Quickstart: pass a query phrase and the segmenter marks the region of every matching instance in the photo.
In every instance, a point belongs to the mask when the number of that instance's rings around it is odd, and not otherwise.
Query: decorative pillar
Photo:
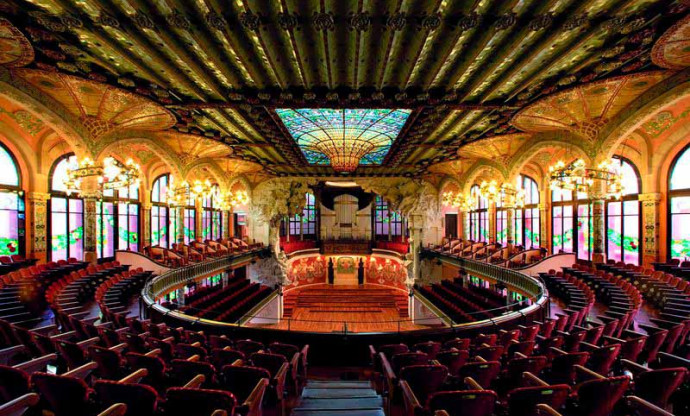
[[[604,188],[605,184],[601,181],[595,181],[590,194],[592,201],[591,215],[592,223],[590,232],[592,236],[593,245],[592,250],[592,263],[606,263],[605,238],[606,229],[605,218],[605,203]]]
[[[661,193],[647,193],[639,195],[639,200],[642,204],[642,235],[640,240],[643,242],[642,249],[641,263],[646,266],[651,266],[651,263],[662,261],[660,257],[660,213]]]
[[[97,261],[97,237],[96,220],[97,218],[96,205],[101,196],[98,181],[95,175],[83,178],[81,185],[81,196],[84,202],[84,259],[82,260],[95,264]]]
[[[230,237],[230,218],[232,214],[231,210],[225,210],[223,211],[222,212],[222,238],[225,239],[229,239]]]
[[[496,242],[497,238],[496,215],[497,210],[495,202],[489,201],[489,206],[487,211],[489,218],[488,224],[489,222],[489,228],[488,243]]]
[[[515,208],[512,206],[505,208],[506,216],[506,240],[509,247],[513,246],[515,241],[515,228],[514,226]]]
[[[202,217],[203,211],[202,198],[198,196],[194,200],[195,211],[196,211],[194,228],[195,227],[194,233],[195,239],[199,239],[202,242],[204,238],[202,234],[203,225],[202,224]]]
[[[464,240],[469,240],[470,238],[469,214],[469,212],[465,210],[461,210],[459,211],[460,215],[460,218],[462,226],[461,232],[461,238]]]
[[[539,246],[548,250],[554,255],[552,244],[553,239],[551,238],[552,232],[550,224],[550,218],[551,212],[547,203],[540,203],[538,207],[540,215],[539,219],[540,223],[540,237]]]
[[[27,249],[28,257],[37,259],[40,261],[47,261],[47,218],[49,214],[47,210],[47,201],[51,198],[49,193],[31,192],[27,194],[31,216],[30,228],[32,239],[31,244]]]
[[[177,222],[176,239],[179,244],[184,244],[184,224],[185,220],[184,216],[185,212],[185,207],[181,206],[181,207],[172,208],[177,211],[177,216],[178,220]]]
[[[420,263],[420,255],[423,237],[423,215],[415,214],[411,214],[409,217],[408,225],[410,233],[410,254],[412,254],[412,271],[411,276],[408,275],[408,281],[407,283],[409,290],[421,276]]]
[[[140,250],[147,246],[151,246],[151,211],[152,205],[148,202],[144,202],[141,206],[142,211],[140,219],[141,227],[141,233],[142,237],[140,243]]]

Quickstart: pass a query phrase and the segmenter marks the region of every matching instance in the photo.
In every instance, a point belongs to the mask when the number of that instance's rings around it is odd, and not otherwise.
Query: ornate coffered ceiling
[[[227,147],[235,160],[240,159],[270,175],[332,176],[331,166],[311,166],[276,114],[275,108],[412,108],[407,125],[392,145],[381,166],[359,166],[356,176],[420,176],[457,170],[450,163],[466,157],[507,158],[514,144],[507,148],[493,137],[556,129],[570,130],[593,118],[606,119],[665,76],[652,61],[649,53],[657,40],[687,15],[684,2],[668,0],[557,0],[408,1],[300,0],[222,2],[215,0],[90,0],[5,0],[0,9],[15,29],[0,25],[0,65],[27,66],[20,73],[42,74],[26,81],[82,116],[91,106],[113,108],[105,119],[110,122],[130,113],[136,98],[171,113],[155,112],[130,128],[163,128],[190,139],[189,151],[195,153],[194,137],[201,137]],[[76,77],[79,81],[85,100],[73,98]],[[606,89],[604,98],[581,96],[595,93],[596,88]],[[106,107],[105,98],[127,106]],[[533,117],[548,113],[548,121],[539,122]],[[578,109],[561,102],[568,97]],[[646,88],[636,87],[644,79]],[[84,85],[94,93],[83,92]]]

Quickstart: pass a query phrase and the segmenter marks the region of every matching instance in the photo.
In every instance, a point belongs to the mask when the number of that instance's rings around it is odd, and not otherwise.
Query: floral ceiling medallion
[[[17,76],[30,84],[44,94],[54,99],[68,111],[80,119],[91,135],[95,139],[111,131],[119,129],[131,129],[151,131],[164,130],[173,126],[177,122],[172,113],[160,105],[148,99],[133,93],[105,84],[69,75],[38,70],[28,69],[13,70],[13,75]]]
[[[4,65],[10,67],[21,67],[31,63],[34,59],[34,50],[31,44],[25,36],[14,26],[6,19],[0,17],[0,65]]]
[[[666,31],[659,39],[654,46],[651,53],[652,61],[657,65],[663,68],[678,70],[690,66],[690,15],[688,15]]]

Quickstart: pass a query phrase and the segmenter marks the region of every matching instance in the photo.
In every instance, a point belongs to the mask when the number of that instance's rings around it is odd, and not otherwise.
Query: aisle
[[[309,380],[302,393],[301,398],[291,414],[297,416],[384,416],[382,397],[373,389],[369,381],[325,381]]]

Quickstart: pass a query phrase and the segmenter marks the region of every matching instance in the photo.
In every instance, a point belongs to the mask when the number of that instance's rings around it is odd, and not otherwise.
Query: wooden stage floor
[[[410,321],[407,309],[407,295],[401,291],[374,285],[353,286],[320,284],[307,287],[303,289],[293,289],[284,295],[284,316],[280,323],[274,324],[250,325],[268,328],[310,332],[379,332],[388,332],[405,331],[429,328],[424,325],[417,325]]]

